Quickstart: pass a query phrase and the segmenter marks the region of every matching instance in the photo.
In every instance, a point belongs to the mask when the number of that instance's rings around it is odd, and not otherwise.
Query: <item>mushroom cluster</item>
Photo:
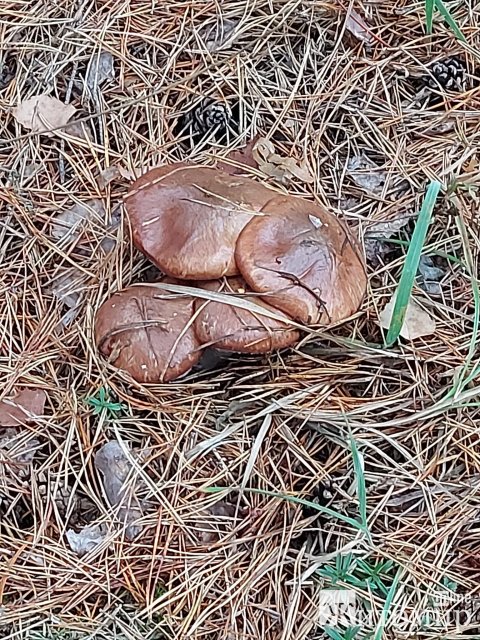
[[[201,297],[170,293],[152,285],[135,285],[116,293],[100,307],[95,320],[95,339],[98,349],[113,364],[141,382],[168,382],[186,373],[198,362],[205,347],[260,355],[290,346],[299,340],[298,324],[324,326],[346,319],[358,309],[364,296],[367,281],[364,262],[356,241],[347,228],[333,215],[317,204],[293,196],[281,195],[266,185],[209,167],[179,163],[151,170],[133,183],[125,199],[125,208],[131,227],[135,246],[166,275],[170,284],[189,284],[213,294]]]

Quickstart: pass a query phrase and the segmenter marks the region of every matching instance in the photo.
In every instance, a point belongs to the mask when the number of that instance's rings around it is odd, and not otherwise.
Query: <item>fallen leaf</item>
[[[411,340],[434,333],[436,329],[436,323],[434,318],[432,317],[411,297],[407,309],[403,325],[400,334],[404,339]],[[388,330],[391,323],[397,292],[396,292],[380,314],[379,318],[382,328]]]
[[[283,157],[276,153],[272,142],[264,138],[259,138],[253,147],[252,152],[253,159],[256,161],[260,170],[267,175],[284,184],[287,184],[295,177],[306,183],[310,183],[315,180],[304,162],[300,166],[295,159],[291,157]]]
[[[81,232],[81,228],[91,221],[103,222],[105,215],[105,209],[102,201],[97,199],[92,199],[84,202],[80,202],[75,204],[70,208],[56,215],[52,223],[51,232],[52,236],[56,239],[62,239],[66,237],[70,239],[77,239]]]
[[[7,427],[22,425],[34,421],[43,414],[46,400],[46,392],[40,389],[21,389],[13,396],[0,401],[0,426]]]
[[[357,39],[367,44],[371,44],[373,41],[373,37],[369,27],[359,13],[353,9],[351,9],[348,14],[346,20],[345,25],[349,32],[353,34]]]
[[[372,225],[365,231],[365,237],[369,237],[377,239],[389,239],[409,223],[412,218],[410,215],[406,215],[395,218],[391,220],[379,222]]]
[[[110,224],[106,222],[106,213],[103,202],[98,199],[91,199],[84,202],[75,203],[71,208],[56,215],[52,222],[51,233],[55,239],[71,242],[83,242],[82,248],[91,254],[99,245],[107,255],[116,247],[116,232],[120,224],[120,207],[112,212]]]
[[[121,166],[117,166],[118,170],[121,177],[127,180],[135,181],[137,178],[141,176],[141,171],[139,170],[135,171],[135,170],[132,171],[128,169]]]
[[[381,193],[386,180],[386,173],[372,160],[364,154],[350,158],[347,163],[347,171],[355,183],[362,188],[372,193],[377,194]]]
[[[442,279],[445,275],[445,271],[441,268],[434,265],[432,258],[430,256],[422,255],[419,262],[419,271],[423,278],[427,280],[438,281]]]
[[[369,264],[378,264],[382,257],[391,250],[391,246],[386,241],[396,234],[409,223],[411,219],[411,215],[406,215],[390,220],[376,223],[367,229],[364,236],[364,243],[366,259]]]
[[[61,318],[61,324],[65,327],[69,326],[77,316],[80,310],[80,302],[82,295],[86,288],[87,284],[86,280],[87,276],[83,271],[74,267],[67,268],[61,267],[48,285],[53,295],[70,310]]]
[[[77,533],[72,529],[67,530],[66,534],[67,540],[71,548],[77,555],[82,556],[94,550],[103,543],[106,538],[106,533],[104,529],[101,525],[87,525]]]
[[[100,189],[103,190],[109,184],[113,181],[121,179],[121,178],[132,181],[136,180],[141,174],[141,171],[133,172],[121,166],[114,165],[109,167],[102,171],[97,178],[97,183]]]
[[[114,59],[111,53],[104,51],[99,54],[94,56],[90,63],[87,75],[87,85],[91,92],[95,92],[97,88],[107,81],[113,81],[115,78]]]
[[[224,19],[220,17],[214,24],[204,24],[199,31],[199,36],[205,45],[205,48],[210,52],[214,52],[220,50],[234,34],[235,30],[239,23],[239,19],[232,19],[226,18]]]
[[[116,441],[109,441],[97,451],[94,462],[95,466],[103,475],[103,484],[106,497],[110,505],[117,508],[116,513],[119,520],[126,526],[125,533],[127,539],[134,539],[141,531],[141,527],[134,524],[142,515],[142,509],[136,495],[139,484],[138,480],[132,481],[133,464],[131,451],[128,456],[122,446]]]
[[[21,179],[23,184],[33,177],[37,175],[42,171],[44,167],[41,163],[28,163],[24,168],[21,174]]]
[[[440,295],[442,291],[442,288],[439,281],[443,279],[446,274],[445,270],[435,265],[431,257],[423,255],[420,258],[418,270],[421,277],[420,286],[423,290],[432,295]]]
[[[67,124],[62,130],[68,136],[82,140],[87,140],[91,139],[91,131],[89,125],[85,122],[76,122],[74,121]]]
[[[70,104],[65,104],[53,97],[45,94],[42,94],[26,100],[14,108],[12,112],[16,120],[26,128],[30,130],[34,133],[43,133],[48,136],[52,136],[55,134],[50,130],[65,126],[77,110]]]
[[[121,177],[121,174],[117,166],[109,166],[99,174],[97,178],[97,183],[100,189],[103,190],[113,181]]]
[[[20,432],[14,428],[8,428],[3,430],[0,439],[0,466],[4,476],[14,477],[16,479],[22,479],[30,475],[31,469],[31,464],[35,456],[36,451],[41,447],[40,442],[36,437],[32,436],[32,432],[28,430],[24,430]],[[0,489],[2,488],[0,483]]]
[[[195,521],[195,527],[199,542],[202,544],[210,544],[218,541],[222,532],[225,533],[225,525],[232,524],[236,511],[236,507],[232,504],[223,501],[219,501],[199,514]]]
[[[244,167],[248,167],[257,168],[257,163],[253,156],[253,151],[254,147],[259,140],[259,136],[256,136],[243,147],[227,154],[224,161],[219,161],[217,167],[231,175],[235,175],[243,172]]]

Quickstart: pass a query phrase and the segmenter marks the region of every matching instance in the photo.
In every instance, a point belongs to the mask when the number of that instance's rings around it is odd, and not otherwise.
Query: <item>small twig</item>
[[[63,184],[65,181],[65,140],[62,136],[61,142],[61,146],[59,160],[59,170],[60,182]],[[73,88],[75,78],[78,68],[78,62],[76,59],[73,64],[72,72],[67,88],[65,98],[65,104],[69,104]]]

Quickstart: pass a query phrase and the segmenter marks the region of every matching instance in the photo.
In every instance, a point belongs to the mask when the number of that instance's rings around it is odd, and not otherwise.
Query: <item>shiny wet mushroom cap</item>
[[[230,175],[214,168],[193,165],[177,164],[153,169],[134,182],[125,198],[125,208],[130,221],[135,245],[161,270],[172,277],[190,280],[208,280],[239,273],[234,258],[235,246],[239,233],[268,200],[276,195],[274,191],[250,179]]]
[[[247,295],[245,282],[239,278],[226,278],[221,281],[202,283],[201,287],[211,291],[219,291],[236,298],[254,303],[260,307],[278,316],[285,318],[285,323],[258,313],[239,307],[213,300],[208,301],[201,299],[197,300],[196,307],[198,314],[195,321],[195,329],[197,336],[201,342],[217,349],[254,354],[266,353],[291,346],[299,339],[299,332],[288,325],[289,318],[284,314],[270,306],[258,296]]]
[[[175,379],[187,372],[197,363],[201,356],[200,344],[194,332],[192,318],[194,301],[191,297],[169,294],[153,286],[132,286],[111,296],[98,310],[95,320],[95,342],[100,352],[116,367],[128,372],[138,382],[167,382]]]
[[[290,196],[279,196],[269,201],[262,210],[263,216],[253,218],[239,235],[236,246],[235,259],[243,278],[254,291],[262,293],[265,301],[299,321],[308,324],[330,324],[346,319],[358,309],[365,293],[367,280],[363,259],[352,235],[335,216],[318,205]]]

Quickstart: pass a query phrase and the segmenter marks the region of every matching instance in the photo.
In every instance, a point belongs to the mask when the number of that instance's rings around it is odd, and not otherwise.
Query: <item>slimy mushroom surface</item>
[[[168,294],[155,287],[149,286],[133,286],[114,294],[98,310],[95,321],[95,341],[100,352],[116,367],[128,372],[136,380],[142,382],[167,382],[175,379],[187,372],[197,363],[201,356],[200,344],[194,332],[192,315],[194,308],[194,301],[192,297]]]
[[[195,321],[195,329],[197,336],[201,342],[217,349],[254,354],[268,353],[273,351],[291,346],[299,340],[299,332],[288,325],[289,318],[283,313],[270,306],[258,296],[248,295],[245,283],[239,278],[229,278],[222,281],[215,281],[201,284],[203,288],[213,291],[219,291],[234,298],[251,302],[259,306],[259,313],[236,306],[214,300],[197,300],[196,304],[197,314]],[[285,317],[285,322],[262,315],[261,308],[281,317]]]
[[[125,208],[131,224],[134,243],[156,266],[169,276],[186,280],[207,280],[238,274],[234,255],[237,238],[242,229],[276,192],[261,184],[243,177],[233,176],[210,167],[179,164],[153,169],[134,182],[125,198]]]
[[[235,260],[243,277],[254,292],[261,293],[266,302],[303,323],[328,325],[347,318],[359,308],[365,292],[367,279],[362,257],[350,232],[335,216],[318,205],[299,198],[288,196],[280,196],[269,201],[262,210],[262,216],[253,218],[242,231],[236,243]]]

